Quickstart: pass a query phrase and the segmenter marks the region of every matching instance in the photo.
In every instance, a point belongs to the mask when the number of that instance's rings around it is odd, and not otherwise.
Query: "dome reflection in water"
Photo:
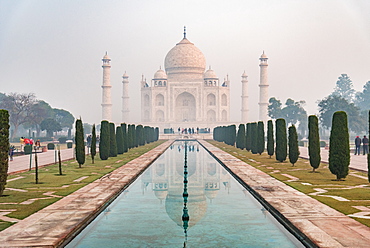
[[[279,224],[220,164],[196,141],[177,141],[163,154],[126,190],[104,211],[73,240],[67,247],[304,247]]]

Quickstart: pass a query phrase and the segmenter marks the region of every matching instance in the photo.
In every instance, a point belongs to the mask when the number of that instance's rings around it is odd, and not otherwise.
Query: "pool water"
[[[166,151],[133,183],[75,238],[65,247],[213,247],[305,247],[280,225],[246,189],[241,185],[196,141],[177,141]]]

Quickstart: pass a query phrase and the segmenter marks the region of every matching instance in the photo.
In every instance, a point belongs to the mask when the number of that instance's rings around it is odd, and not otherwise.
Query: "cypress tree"
[[[99,155],[101,160],[107,160],[109,156],[110,146],[110,126],[108,121],[104,120],[105,121],[101,121],[100,139],[99,148]]]
[[[97,139],[96,135],[96,131],[95,124],[93,124],[92,131],[92,132],[91,149],[90,147],[91,151],[92,164],[94,164],[94,158],[96,154],[96,141]]]
[[[308,132],[309,130],[308,139],[308,146],[309,158],[310,164],[313,169],[313,173],[319,166],[321,161],[320,148],[320,141],[318,124],[318,120],[317,116],[313,115],[310,115],[308,119]]]
[[[79,119],[77,119],[75,125],[76,130],[75,135],[75,149],[76,159],[79,165],[79,169],[85,162],[85,150],[84,137],[84,133],[83,126],[81,118]]]
[[[251,123],[251,150],[252,154],[257,154],[258,152],[258,144],[257,146],[258,139],[257,134],[258,130],[257,123],[255,122],[253,123]]]
[[[298,137],[297,133],[296,128],[293,124],[292,126],[290,126],[288,130],[289,150],[289,160],[293,167],[297,161],[299,156]]]
[[[242,149],[242,151],[245,147],[246,139],[245,126],[244,124],[240,124],[238,128],[238,130],[236,142],[236,147]]]
[[[252,139],[251,135],[252,137],[251,131],[252,131],[251,127],[251,123],[247,123],[246,128],[246,149],[247,151],[251,151],[252,143]]]
[[[259,121],[257,125],[257,153],[261,154],[260,155],[264,152],[265,148],[265,140],[264,125],[263,121]]]
[[[126,123],[122,123],[121,126],[122,133],[123,139],[123,151],[124,153],[128,151],[128,142],[127,131],[127,127]]]
[[[159,140],[159,129],[157,126],[155,129],[155,138],[156,136],[155,141]]]
[[[236,125],[231,125],[227,128],[229,129],[228,133],[229,133],[228,139],[229,138],[228,140],[228,144],[232,146],[235,146],[236,138]]]
[[[116,136],[117,152],[119,154],[123,154],[124,147],[123,146],[123,137],[122,130],[121,126],[117,126],[116,129]]]
[[[267,132],[267,152],[271,159],[272,154],[273,156],[274,154],[274,139],[273,124],[272,120],[270,120],[268,121]]]
[[[109,123],[110,139],[110,144],[109,157],[116,157],[117,155],[117,146],[116,139],[115,128],[115,124],[113,123]]]
[[[367,154],[368,171],[368,180],[370,183],[370,153]],[[368,118],[369,129],[368,131],[369,137],[370,135],[370,111],[369,109]]]
[[[336,180],[342,180],[348,175],[350,159],[349,136],[347,114],[343,111],[338,111],[333,114],[332,122],[332,126],[330,134],[329,153],[329,168],[332,174],[336,175]]]
[[[9,164],[8,157],[8,153],[10,148],[9,139],[9,127],[10,129],[9,120],[9,114],[7,110],[1,109],[0,110],[0,148],[1,146],[0,153],[0,196],[2,196],[4,190],[7,183],[8,169],[8,162]]]
[[[138,125],[136,128],[136,134],[137,142],[137,146],[141,146],[145,145],[144,129],[142,125]]]
[[[287,154],[287,143],[286,124],[285,119],[281,118],[280,118],[276,120],[276,148],[275,152],[276,160],[280,162],[284,162],[286,160]]]

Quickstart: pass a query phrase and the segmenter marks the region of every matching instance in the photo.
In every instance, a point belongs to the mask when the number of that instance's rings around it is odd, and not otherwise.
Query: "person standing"
[[[365,135],[362,140],[363,148],[363,155],[368,154],[369,152],[369,146],[368,148],[369,142],[369,140]]]
[[[362,139],[358,137],[360,136],[356,136],[355,143],[355,154],[353,155],[360,155],[361,140]]]

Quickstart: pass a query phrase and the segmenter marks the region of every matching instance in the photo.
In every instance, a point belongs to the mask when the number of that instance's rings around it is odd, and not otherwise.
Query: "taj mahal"
[[[212,128],[217,126],[230,124],[230,82],[227,74],[223,80],[220,80],[214,70],[210,67],[206,70],[206,59],[202,52],[191,42],[186,38],[186,29],[184,28],[183,39],[172,48],[165,57],[164,66],[164,70],[160,69],[154,73],[154,76],[149,82],[143,76],[140,83],[141,89],[141,124],[153,126],[157,126],[162,130],[166,128],[172,128],[176,131],[178,127],[185,127]],[[102,112],[102,119],[112,121],[112,106],[110,93],[111,89],[110,80],[110,59],[106,53],[103,59]],[[260,80],[259,119],[265,122],[267,121],[268,100],[267,57],[264,52],[260,58]],[[248,123],[248,85],[247,74],[244,72],[241,77],[242,88],[241,97],[241,123]],[[129,107],[128,76],[125,72],[122,78],[123,89],[122,94],[122,122],[129,123]],[[139,111],[138,108],[132,111]]]

